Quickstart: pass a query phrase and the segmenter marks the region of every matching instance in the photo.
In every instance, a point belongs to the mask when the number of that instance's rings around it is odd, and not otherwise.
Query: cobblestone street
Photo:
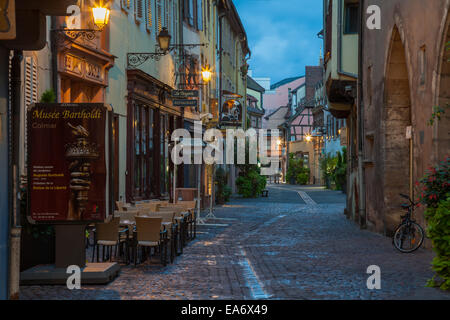
[[[145,263],[136,267],[123,265],[119,277],[109,284],[100,286],[82,286],[81,290],[69,290],[64,286],[21,286],[21,299],[250,299],[450,299],[450,295],[424,286],[432,274],[430,267],[433,252],[422,248],[411,254],[401,254],[394,249],[389,238],[363,230],[344,217],[345,195],[340,192],[324,190],[318,187],[302,187],[283,185],[269,185],[269,198],[244,200],[236,198],[226,205],[217,207],[214,214],[221,220],[209,220],[208,223],[225,224],[229,226],[198,226],[197,239],[188,244],[181,256],[177,257],[174,263],[165,267],[155,264]],[[381,269],[381,290],[368,290],[366,286],[366,268],[371,265],[378,265]]]

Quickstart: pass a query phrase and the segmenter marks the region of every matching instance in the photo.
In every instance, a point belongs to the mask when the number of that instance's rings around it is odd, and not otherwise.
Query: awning
[[[222,95],[227,97],[234,98],[241,98],[244,97],[236,93],[226,90],[222,90]]]

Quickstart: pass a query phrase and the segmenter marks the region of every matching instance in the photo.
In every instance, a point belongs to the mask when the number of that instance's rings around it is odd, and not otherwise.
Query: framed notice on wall
[[[28,194],[28,218],[33,223],[84,223],[104,221],[113,208],[111,201],[111,179],[112,158],[111,129],[112,109],[102,104],[85,104],[35,104],[30,107],[27,114]]]

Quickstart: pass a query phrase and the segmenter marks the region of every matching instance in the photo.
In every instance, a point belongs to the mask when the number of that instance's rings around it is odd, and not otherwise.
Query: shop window
[[[135,105],[134,116],[134,137],[135,147],[134,170],[134,188],[135,192],[134,197],[140,199],[147,198],[155,193],[152,187],[153,161],[153,142],[154,110],[148,107],[139,105]]]

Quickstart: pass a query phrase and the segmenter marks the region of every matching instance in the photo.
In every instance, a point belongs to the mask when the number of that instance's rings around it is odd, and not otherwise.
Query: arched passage
[[[439,91],[439,96],[438,103],[440,107],[446,110],[444,114],[441,116],[441,120],[436,122],[437,130],[437,151],[438,160],[441,161],[446,156],[450,156],[450,107],[445,107],[450,105],[450,15],[447,21],[447,29],[445,30],[441,59]]]
[[[409,194],[410,190],[410,140],[406,138],[407,127],[411,125],[411,108],[410,91],[406,61],[405,54],[405,50],[398,29],[395,27],[393,32],[390,51],[386,73],[386,79],[385,88],[386,100],[384,114],[385,127],[384,160],[384,199],[385,231],[387,235],[391,234],[399,222],[400,217],[399,205],[404,201],[399,197],[399,193]]]

